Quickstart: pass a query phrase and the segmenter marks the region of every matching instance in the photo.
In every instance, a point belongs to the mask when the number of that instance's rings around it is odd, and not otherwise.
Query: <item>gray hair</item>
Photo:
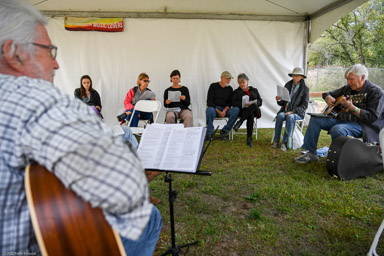
[[[34,47],[27,44],[34,41],[37,35],[36,27],[40,24],[45,25],[47,24],[47,20],[35,7],[28,3],[22,0],[0,0],[0,41],[1,51],[3,50],[2,48],[5,41],[9,40],[13,40],[12,47],[13,52],[15,48],[15,44],[23,45],[25,49],[31,56],[34,52]]]
[[[352,73],[357,76],[358,76],[361,81],[362,75],[364,75],[366,80],[367,78],[368,80],[368,71],[366,67],[364,65],[360,64],[355,64],[346,70],[345,75],[346,80],[348,76],[351,72]]]
[[[249,79],[245,73],[242,73],[238,75],[238,80],[241,79],[241,80],[245,80],[249,81]]]

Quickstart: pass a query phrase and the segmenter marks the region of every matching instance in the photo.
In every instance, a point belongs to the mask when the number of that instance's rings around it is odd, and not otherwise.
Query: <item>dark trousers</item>
[[[259,118],[261,117],[260,111],[259,107],[255,104],[252,104],[252,105],[246,108],[241,109],[241,111],[239,114],[240,120],[239,122],[243,123],[244,120],[247,120],[247,137],[252,137],[253,128],[254,124],[254,117]]]

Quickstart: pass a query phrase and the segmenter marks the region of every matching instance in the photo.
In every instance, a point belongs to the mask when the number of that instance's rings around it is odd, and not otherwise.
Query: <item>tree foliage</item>
[[[384,67],[384,0],[370,0],[342,18],[331,27],[324,32],[321,37],[311,44],[309,51],[309,66],[312,67],[318,65],[335,65],[348,66],[356,63],[360,63],[370,67]]]

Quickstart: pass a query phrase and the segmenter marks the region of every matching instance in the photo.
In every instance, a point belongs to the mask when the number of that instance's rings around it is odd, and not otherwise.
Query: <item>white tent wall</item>
[[[206,95],[210,84],[219,81],[221,72],[227,69],[236,78],[238,74],[244,72],[250,77],[249,85],[257,87],[263,99],[262,116],[258,123],[259,127],[273,127],[273,119],[278,109],[275,99],[277,84],[284,85],[290,78],[287,74],[296,66],[303,66],[304,23],[299,22],[251,21],[152,19],[125,19],[124,32],[117,33],[65,31],[63,18],[50,18],[47,28],[52,41],[59,49],[57,59],[61,68],[56,72],[55,85],[66,93],[73,95],[74,89],[80,87],[80,77],[85,74],[90,75],[93,81],[93,88],[99,92],[102,101],[104,120],[108,125],[117,124],[116,117],[121,111],[126,94],[136,83],[137,76],[142,72],[147,72],[151,81],[149,88],[155,92],[158,100],[163,101],[164,90],[171,85],[169,76],[172,70],[177,69],[181,71],[181,83],[189,88],[193,111],[194,125],[205,126]],[[230,83],[235,90],[238,86],[237,78]],[[163,123],[165,114],[163,110],[158,120]]]

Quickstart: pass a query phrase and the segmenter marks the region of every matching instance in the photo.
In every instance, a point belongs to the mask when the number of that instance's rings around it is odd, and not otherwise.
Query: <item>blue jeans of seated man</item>
[[[232,128],[235,122],[240,111],[241,110],[237,107],[233,107],[229,109],[228,109],[225,117],[228,117],[228,121],[226,125],[221,129],[228,133]],[[214,120],[217,116],[216,110],[212,107],[208,107],[206,110],[207,133],[207,134],[212,136],[214,130],[213,123]],[[223,111],[224,107],[216,107],[221,111]]]
[[[136,241],[125,238],[121,236],[122,242],[127,255],[128,256],[152,256],[154,252],[159,236],[162,225],[162,218],[158,209],[154,205],[153,207],[149,221],[142,234],[140,238]]]
[[[287,144],[288,140],[288,137],[292,136],[294,125],[296,120],[301,120],[303,119],[300,115],[296,114],[291,114],[287,116],[286,117],[285,112],[281,112],[276,116],[275,131],[274,138],[274,142],[279,142],[280,140],[282,127],[284,120],[286,121],[285,128],[285,130],[283,138],[282,143]]]
[[[316,153],[318,141],[321,130],[327,130],[331,136],[332,141],[339,136],[345,136],[362,137],[362,128],[359,124],[355,122],[345,121],[340,119],[334,118],[311,117],[311,118],[304,137],[304,143],[301,148],[308,150],[312,153]]]
[[[136,149],[138,148],[138,142],[136,138],[133,134],[130,128],[125,126],[121,126],[124,131],[124,134],[121,135],[123,142],[128,141],[132,144],[133,148]]]
[[[147,120],[151,118],[152,114],[153,113],[147,112],[135,111],[134,115],[133,116],[131,115],[127,116],[126,120],[129,121],[131,117],[132,119],[130,126],[131,127],[138,127],[139,118],[141,120]],[[132,113],[134,109],[131,109]],[[140,114],[140,118],[139,116]]]

